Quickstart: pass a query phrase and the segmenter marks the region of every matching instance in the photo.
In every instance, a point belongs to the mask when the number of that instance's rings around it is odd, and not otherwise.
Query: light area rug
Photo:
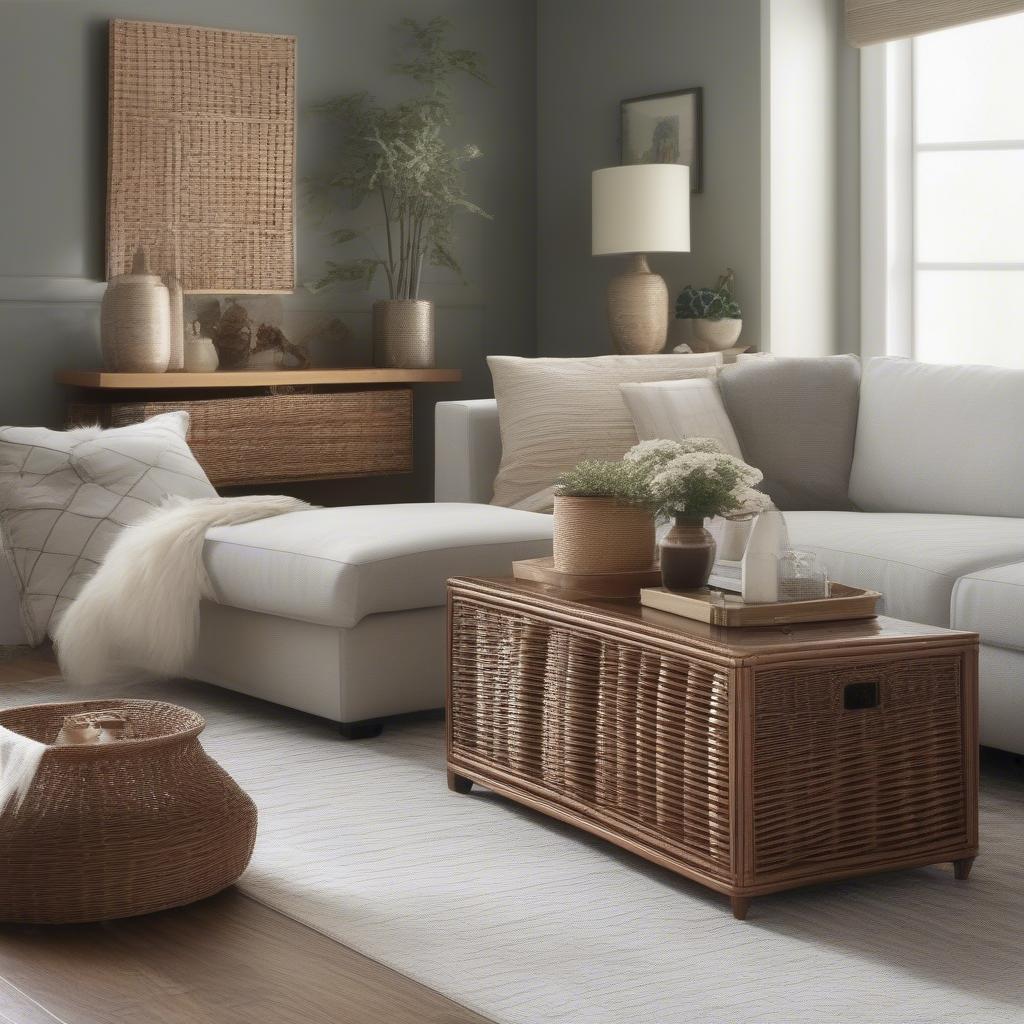
[[[1000,1024],[1024,1018],[1024,781],[1013,776],[985,775],[982,805],[982,850],[969,883],[955,883],[949,866],[891,873],[756,899],[746,923],[733,920],[726,899],[586,835],[489,794],[451,795],[445,784],[442,722],[435,720],[398,721],[376,740],[348,743],[338,739],[332,724],[199,683],[178,682],[134,688],[133,695],[158,697],[198,709],[210,723],[202,741],[260,805],[260,829],[255,856],[240,888],[256,899],[504,1024],[781,1024],[843,1022],[862,1024]],[[0,688],[0,704],[62,699],[63,683],[51,681]]]

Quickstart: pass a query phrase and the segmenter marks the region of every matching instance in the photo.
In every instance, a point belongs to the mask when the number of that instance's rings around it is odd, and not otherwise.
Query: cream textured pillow
[[[731,422],[722,401],[716,381],[704,379],[685,380],[621,385],[622,394],[632,417],[639,441],[661,439],[680,441],[690,437],[708,437],[719,441],[727,453],[742,458],[742,453]]]
[[[493,504],[539,511],[552,507],[551,489],[557,476],[584,458],[618,460],[638,439],[619,387],[623,383],[715,376],[722,357],[717,353],[694,355],[609,356],[577,359],[488,356],[497,403],[502,446],[501,464],[495,483]]]
[[[62,432],[30,427],[0,427],[0,541],[21,595],[22,618],[29,641],[39,645],[98,565],[119,532],[170,495],[188,498],[216,497],[216,492],[186,444],[189,419],[186,412],[171,412],[125,427],[104,431],[94,427]]]

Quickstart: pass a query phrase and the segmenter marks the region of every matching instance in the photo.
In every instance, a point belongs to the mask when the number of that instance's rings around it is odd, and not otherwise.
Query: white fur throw
[[[97,573],[87,582],[56,630],[55,644],[63,675],[74,684],[92,686],[149,676],[170,677],[185,673],[198,641],[200,599],[213,596],[203,562],[203,546],[208,528],[247,522],[310,508],[305,502],[283,496],[251,496],[234,498],[212,498],[189,501],[173,499],[124,530],[114,542]]]
[[[13,798],[15,810],[21,805],[33,781],[42,757],[47,748],[45,745],[0,726],[0,814]]]

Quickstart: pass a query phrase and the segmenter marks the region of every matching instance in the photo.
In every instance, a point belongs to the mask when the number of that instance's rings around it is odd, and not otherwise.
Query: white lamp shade
[[[637,253],[686,252],[690,250],[689,215],[690,175],[688,166],[673,164],[639,164],[595,170],[592,175],[592,255]]]

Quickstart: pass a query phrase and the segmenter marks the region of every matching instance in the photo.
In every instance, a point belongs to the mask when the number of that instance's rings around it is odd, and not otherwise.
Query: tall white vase
[[[168,290],[170,317],[170,355],[167,369],[171,372],[181,372],[184,368],[184,351],[185,335],[183,290],[177,278],[172,274],[163,274],[162,280]]]
[[[763,603],[777,601],[779,597],[778,574],[780,553],[788,548],[788,533],[782,513],[772,510],[761,513],[754,519],[741,563],[742,599],[748,603]]]

